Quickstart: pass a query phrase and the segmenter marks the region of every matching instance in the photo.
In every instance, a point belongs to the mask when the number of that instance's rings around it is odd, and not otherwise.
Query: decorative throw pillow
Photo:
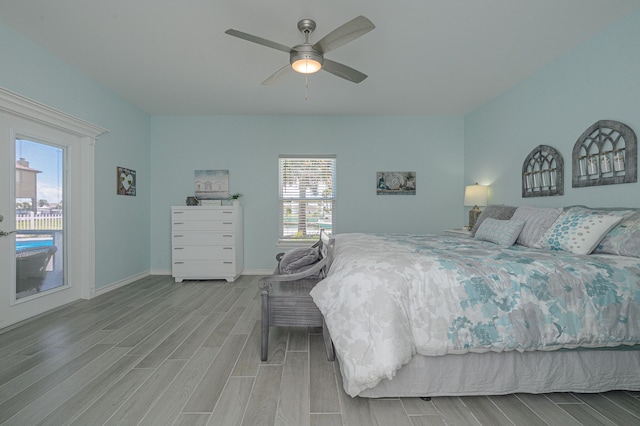
[[[640,210],[632,211],[632,214],[624,216],[621,222],[610,231],[602,240],[593,253],[613,254],[617,255],[635,257],[640,257]]]
[[[509,220],[499,220],[491,218],[486,218],[476,232],[475,239],[492,242],[499,245],[508,246],[513,246],[525,223],[524,221],[515,219]]]
[[[489,205],[482,211],[476,222],[471,230],[471,236],[474,237],[477,231],[482,223],[485,219],[490,218],[501,220],[509,220],[512,216],[516,210],[516,207],[503,205]]]
[[[623,217],[609,215],[586,211],[578,212],[567,211],[562,213],[550,228],[541,236],[538,247],[554,250],[562,250],[571,252],[577,254],[589,255],[609,231],[621,221]]]
[[[301,272],[313,266],[319,259],[318,249],[312,247],[306,248],[298,248],[287,251],[280,260],[279,269],[280,274],[291,274]]]
[[[525,221],[525,224],[516,241],[517,244],[529,247],[535,247],[541,236],[555,221],[562,212],[563,208],[542,208],[527,206],[519,206],[511,218]]]

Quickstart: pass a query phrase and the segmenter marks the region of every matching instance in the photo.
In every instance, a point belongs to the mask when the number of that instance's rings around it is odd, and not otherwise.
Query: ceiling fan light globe
[[[310,74],[318,72],[321,69],[322,65],[321,63],[313,59],[304,58],[294,61],[291,65],[294,70],[299,73],[306,74]]]
[[[290,63],[292,67],[296,72],[304,74],[311,74],[317,72],[322,68],[323,60],[322,54],[314,49],[310,44],[302,44],[293,47],[290,56]]]

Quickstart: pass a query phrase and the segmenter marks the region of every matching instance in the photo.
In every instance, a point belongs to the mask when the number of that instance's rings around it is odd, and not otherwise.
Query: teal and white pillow
[[[622,220],[622,217],[618,216],[603,214],[601,212],[587,211],[574,211],[570,210],[562,213],[545,233],[540,238],[537,245],[540,248],[568,251],[577,254],[590,254],[610,230]]]
[[[514,244],[525,224],[524,220],[501,220],[490,218],[486,218],[478,228],[474,237],[479,240],[487,241],[504,246],[510,246]]]

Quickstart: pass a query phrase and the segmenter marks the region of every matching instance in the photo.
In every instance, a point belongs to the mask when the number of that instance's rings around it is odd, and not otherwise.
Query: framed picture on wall
[[[123,195],[136,196],[136,171],[126,168],[117,166],[117,195]]]
[[[412,171],[406,172],[385,172],[381,171],[376,173],[376,195],[416,195],[416,172]]]
[[[195,170],[194,172],[195,196],[200,200],[225,200],[229,198],[229,170]]]

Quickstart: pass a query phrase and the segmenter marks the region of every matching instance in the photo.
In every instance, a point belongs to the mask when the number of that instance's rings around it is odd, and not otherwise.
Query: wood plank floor
[[[319,426],[344,425],[640,425],[640,392],[612,392],[601,394],[559,394],[537,395],[523,394],[488,397],[442,397],[426,402],[418,398],[377,399],[351,398],[343,392],[338,362],[327,362],[320,329],[271,327],[269,362],[260,363],[258,277],[244,276],[235,283],[220,281],[198,281],[175,284],[170,277],[154,275],[89,301],[81,301],[0,333],[0,425],[302,425]]]

